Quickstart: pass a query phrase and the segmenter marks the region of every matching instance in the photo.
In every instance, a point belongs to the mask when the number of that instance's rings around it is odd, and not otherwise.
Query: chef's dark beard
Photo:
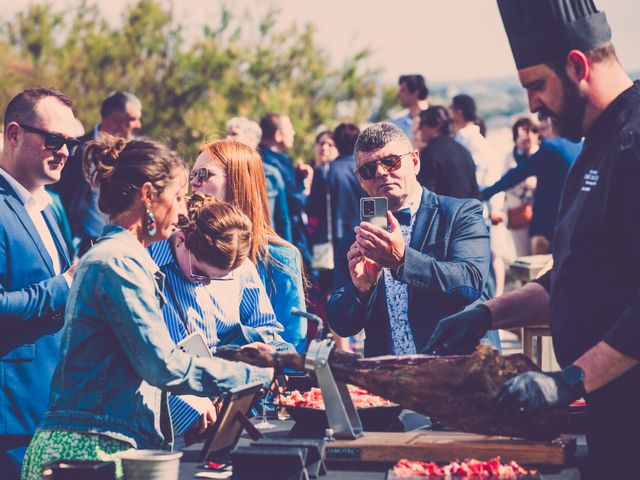
[[[579,141],[584,135],[582,123],[586,112],[587,99],[581,95],[579,90],[576,84],[572,82],[564,68],[554,68],[554,70],[561,80],[564,92],[564,101],[558,112],[553,112],[545,107],[540,110],[540,114],[549,116],[555,120],[556,127],[559,135],[575,142]]]

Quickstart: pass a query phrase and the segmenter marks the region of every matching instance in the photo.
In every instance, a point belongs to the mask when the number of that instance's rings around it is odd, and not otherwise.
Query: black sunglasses
[[[189,181],[191,182],[197,178],[199,182],[204,182],[208,180],[214,176],[227,176],[221,172],[214,172],[210,170],[203,166],[201,169],[194,170],[189,173]]]
[[[407,155],[413,153],[413,151],[398,155],[390,155],[379,160],[365,164],[356,169],[355,173],[359,174],[363,180],[370,180],[374,178],[377,172],[378,164],[381,164],[389,173],[400,168],[402,158]]]
[[[59,134],[40,129],[26,124],[20,124],[18,125],[26,131],[40,135],[44,138],[44,145],[45,149],[55,153],[57,152],[65,145],[67,146],[68,156],[73,156],[81,143],[77,138],[66,138]]]

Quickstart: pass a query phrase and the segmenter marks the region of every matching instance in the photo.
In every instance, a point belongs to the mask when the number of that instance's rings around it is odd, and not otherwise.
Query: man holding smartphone
[[[489,235],[482,216],[480,201],[439,196],[420,186],[416,176],[420,168],[419,154],[399,127],[390,123],[379,123],[369,127],[360,134],[355,146],[356,173],[363,188],[371,197],[386,197],[388,230],[364,221],[355,228],[355,236],[345,237],[337,251],[334,290],[328,305],[329,324],[341,337],[354,335],[364,328],[366,333],[365,356],[414,354],[423,348],[439,320],[479,300],[491,297],[486,287],[490,260]],[[498,346],[499,341],[495,331],[491,342]]]

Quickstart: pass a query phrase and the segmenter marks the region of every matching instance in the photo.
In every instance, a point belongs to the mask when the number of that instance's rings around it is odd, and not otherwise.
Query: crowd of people
[[[625,74],[617,60],[604,14],[589,0],[556,9],[557,0],[534,12],[526,1],[497,0],[519,74],[537,120],[524,115],[513,122],[513,150],[504,158],[492,150],[472,96],[456,95],[448,106],[430,105],[423,75],[401,75],[397,95],[404,112],[386,122],[362,126],[347,122],[317,131],[312,162],[296,161],[290,155],[297,133],[285,113],[268,113],[257,122],[241,116],[228,120],[226,138],[203,144],[190,166],[170,147],[141,135],[143,105],[133,93],[118,91],[105,97],[97,126],[84,135],[67,96],[53,89],[31,88],[19,93],[6,105],[0,171],[0,315],[5,332],[0,342],[0,470],[5,478],[40,479],[42,465],[56,459],[105,459],[131,448],[179,448],[215,421],[219,397],[232,388],[257,381],[268,385],[274,371],[215,358],[216,347],[229,344],[281,352],[306,352],[309,335],[307,320],[294,312],[308,309],[319,315],[333,332],[338,349],[353,349],[350,339],[364,330],[364,355],[465,354],[484,341],[500,350],[499,328],[550,324],[561,372],[523,374],[506,382],[499,396],[501,407],[529,413],[566,405],[583,395],[588,401],[587,434],[591,458],[587,474],[599,479],[604,466],[631,473],[638,444],[631,439],[640,425],[637,272],[635,181],[640,173],[640,87]],[[554,267],[542,279],[505,294],[505,268],[518,256],[553,253]],[[387,228],[360,220],[362,198],[385,197]],[[548,45],[531,33],[545,27],[563,42]],[[195,341],[206,351],[194,357],[183,350]]]

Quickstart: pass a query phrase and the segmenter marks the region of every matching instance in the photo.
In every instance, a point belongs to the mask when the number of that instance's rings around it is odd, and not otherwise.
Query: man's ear
[[[417,176],[421,168],[421,163],[420,156],[418,150],[414,150],[411,157],[414,165],[414,171],[416,176]]]
[[[274,133],[273,139],[276,144],[281,144],[283,141],[283,134],[281,129],[279,127]]]
[[[567,54],[567,66],[569,71],[569,75],[578,83],[583,80],[588,80],[590,73],[590,67],[589,60],[583,51],[573,49]]]
[[[6,126],[4,135],[6,140],[14,146],[17,144],[20,134],[20,129],[19,125],[15,122],[11,122]]]

